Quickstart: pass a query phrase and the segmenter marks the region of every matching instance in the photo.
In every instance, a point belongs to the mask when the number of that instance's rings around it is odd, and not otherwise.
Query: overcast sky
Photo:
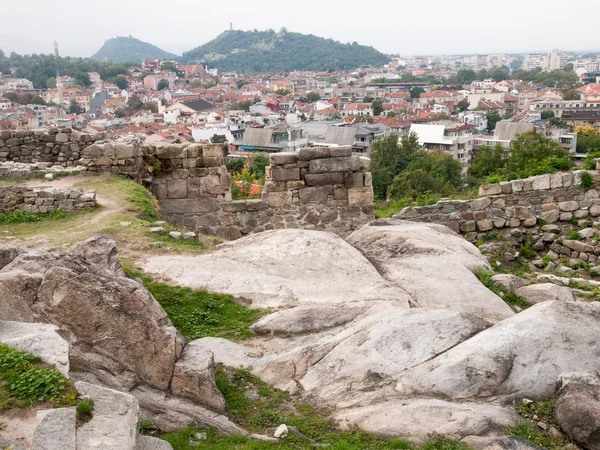
[[[234,29],[247,30],[285,27],[290,31],[313,34],[345,42],[353,41],[372,46],[385,53],[399,53],[406,56],[424,54],[432,55],[474,53],[548,51],[555,47],[567,50],[590,50],[600,48],[597,36],[597,19],[600,12],[600,2],[592,1],[584,6],[559,0],[507,0],[496,2],[481,0],[382,0],[371,2],[354,0],[336,1],[314,0],[180,0],[176,1],[154,0],[104,0],[96,2],[84,0],[31,0],[27,2],[7,1],[0,9],[4,18],[0,27],[0,48],[6,53],[52,53],[52,41],[58,40],[61,56],[91,56],[108,38],[130,35],[174,53],[179,54],[209,41],[233,24]]]

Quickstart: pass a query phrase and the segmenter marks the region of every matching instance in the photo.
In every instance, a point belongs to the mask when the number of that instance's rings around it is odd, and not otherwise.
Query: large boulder
[[[50,323],[59,326],[62,335],[71,345],[70,364],[73,371],[94,373],[100,381],[114,387],[129,389],[141,382],[162,389],[168,388],[176,361],[180,355],[184,341],[171,324],[162,308],[142,285],[136,281],[120,276],[116,263],[98,265],[98,241],[92,241],[92,250],[88,252],[83,245],[77,245],[75,253],[65,252],[48,253],[39,251],[31,251],[19,254],[0,270],[0,309],[5,320]],[[80,255],[90,254],[95,262],[91,262]],[[103,254],[112,254],[103,244]]]
[[[597,344],[600,340],[600,303],[591,303],[548,301],[534,306],[487,329],[427,362],[406,371],[400,375],[396,390],[403,394],[424,394],[430,396],[442,396],[460,399],[472,397],[502,397],[506,400],[525,397],[533,399],[540,399],[554,396],[556,378],[562,373],[572,371],[595,373],[600,370],[600,348]]]
[[[334,419],[338,420],[342,429],[352,429],[356,427],[379,436],[390,437],[399,436],[410,441],[421,442],[433,433],[448,435],[456,439],[480,436],[492,437],[504,435],[507,428],[513,425],[518,416],[512,408],[482,403],[465,402],[461,403],[454,403],[437,399],[396,399],[381,403],[348,410],[342,410],[334,413]]]
[[[77,244],[70,248],[69,253],[73,255],[79,256],[89,262],[105,268],[120,276],[125,276],[120,261],[115,242],[103,236],[94,236]]]
[[[591,450],[600,450],[600,381],[598,377],[585,373],[568,373],[560,376],[557,382],[557,396],[554,408],[554,413],[556,421],[572,440],[584,448]]]
[[[39,357],[41,361],[55,366],[57,370],[67,377],[69,376],[69,343],[59,335],[57,326],[49,324],[0,321],[0,342],[8,345],[16,349],[30,353]]]
[[[563,301],[576,301],[575,297],[570,288],[563,286],[559,286],[552,283],[540,283],[538,284],[534,284],[516,289],[515,293],[520,296],[525,298],[530,303],[536,304],[539,303],[552,300]]]
[[[171,383],[171,391],[176,395],[183,397],[189,398],[197,403],[206,407],[211,410],[225,414],[227,409],[223,396],[216,385],[214,371],[214,360],[213,353],[199,346],[197,342],[191,342],[185,347],[181,356],[175,365],[173,376]]]
[[[488,320],[496,322],[512,316],[514,312],[503,300],[481,284],[473,272],[479,268],[489,268],[487,261],[478,249],[448,228],[439,224],[418,223],[392,219],[381,219],[373,222],[354,232],[347,238],[348,242],[363,253],[387,280],[398,284],[410,294],[416,307],[448,309],[471,313]]]
[[[510,274],[496,274],[491,277],[492,281],[505,290],[512,292],[524,286],[526,281],[517,276]]]
[[[402,288],[384,280],[364,256],[333,233],[291,229],[256,234],[218,246],[214,253],[194,256],[173,255],[152,257],[145,261],[142,267],[148,273],[161,276],[181,286],[229,294],[251,301],[253,307],[275,308],[299,306],[307,304],[329,305],[359,301],[380,300],[393,301],[407,308],[410,298]]]
[[[138,416],[139,407],[137,401],[132,395],[83,382],[76,382],[75,387],[82,396],[93,400],[93,415],[91,420],[78,427],[76,437],[76,450],[134,450],[136,445]]]
[[[38,411],[37,415],[43,417],[33,433],[32,446],[33,450],[76,450],[76,411],[74,407],[68,408],[61,408],[49,410]]]

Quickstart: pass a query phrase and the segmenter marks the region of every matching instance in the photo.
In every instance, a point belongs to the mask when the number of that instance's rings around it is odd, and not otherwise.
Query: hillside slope
[[[362,46],[355,42],[351,44],[343,44],[337,41],[283,30],[278,33],[272,30],[264,31],[240,31],[234,30],[224,32],[212,41],[183,54],[183,60],[188,61],[201,60],[224,71],[257,72],[276,72],[296,70],[307,70],[350,69],[365,65],[379,66],[388,62],[389,58],[372,47]]]
[[[132,37],[118,37],[107,40],[103,46],[90,58],[102,62],[113,62],[117,63],[132,62],[138,62],[144,58],[153,58],[168,59],[177,58],[177,55],[167,52],[159,48],[152,44],[144,42]]]

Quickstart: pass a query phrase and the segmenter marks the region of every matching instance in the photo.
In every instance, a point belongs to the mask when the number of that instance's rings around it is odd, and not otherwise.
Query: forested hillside
[[[144,42],[132,37],[117,37],[107,40],[104,44],[91,58],[98,61],[119,63],[132,62],[138,63],[144,58],[174,59],[179,57],[177,55],[167,52],[149,43]]]
[[[279,32],[271,31],[226,31],[210,42],[185,53],[182,58],[186,61],[201,60],[224,71],[255,72],[277,72],[297,70],[306,70],[319,71],[331,69],[350,69],[365,65],[381,66],[390,59],[372,47],[362,46],[355,42],[351,44],[343,44],[334,40],[321,38],[316,36],[290,32],[283,29]]]

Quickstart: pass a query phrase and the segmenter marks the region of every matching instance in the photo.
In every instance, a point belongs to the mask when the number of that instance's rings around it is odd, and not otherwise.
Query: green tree
[[[477,76],[476,72],[471,69],[460,69],[457,74],[457,79],[458,83],[463,84],[470,84],[474,81],[475,81]]]
[[[163,62],[161,66],[161,70],[166,71],[177,72],[177,70],[175,65],[173,62],[167,61],[168,62]]]
[[[225,135],[219,135],[215,133],[210,139],[211,143],[216,144],[222,144],[227,143],[227,139]]]
[[[225,163],[226,168],[232,173],[237,173],[241,172],[244,167],[244,161],[240,159],[236,158],[230,160]]]
[[[309,104],[310,103],[314,103],[320,100],[321,100],[321,95],[315,92],[309,92],[306,97]]]
[[[144,104],[140,98],[134,95],[130,97],[127,104],[129,109],[130,109],[132,114],[136,112],[141,110],[144,106]]]
[[[506,162],[506,170],[510,173],[517,173],[521,177],[525,177],[547,173],[551,173],[557,170],[568,170],[574,165],[568,153],[555,140],[545,137],[538,133],[532,132],[520,134],[511,144],[510,156]]]
[[[74,114],[78,115],[83,113],[84,112],[82,107],[74,100],[71,100],[70,105],[68,111],[69,114]]]
[[[489,74],[487,70],[485,69],[481,69],[478,73],[477,71],[476,78],[477,80],[482,81],[489,78]]]
[[[459,111],[459,112],[463,112],[469,109],[470,103],[468,100],[469,99],[464,99],[459,102],[458,101],[457,107]]]
[[[165,79],[161,79],[158,84],[157,86],[157,90],[162,91],[160,90],[168,89],[169,87],[169,81]]]
[[[473,161],[468,170],[469,175],[482,179],[491,175],[505,168],[506,161],[505,161],[508,156],[508,152],[503,148],[501,144],[498,144],[494,147],[482,146],[477,150],[475,152]]]
[[[393,111],[388,111],[386,115],[388,118],[392,118],[396,117],[396,113]]]
[[[128,85],[128,80],[123,75],[119,75],[110,79],[109,82],[113,83],[114,84],[122,90],[127,89]]]
[[[505,66],[501,66],[503,67],[491,69],[488,74],[488,76],[498,82],[506,80],[510,78],[510,69]]]
[[[276,89],[275,94],[285,96],[287,96],[291,91],[287,89],[285,89],[281,88],[277,90]]]
[[[37,95],[33,97],[30,102],[31,104],[42,105],[47,105],[43,98],[38,95]]]
[[[487,128],[488,132],[491,132],[495,130],[497,122],[498,122],[503,119],[502,118],[497,110],[490,110],[486,115],[488,123]]]
[[[255,178],[259,180],[264,180],[266,172],[266,167],[270,165],[269,157],[264,154],[260,153],[255,155],[253,159],[254,165],[251,169],[254,174]]]
[[[545,110],[541,112],[541,119],[545,120],[556,117],[555,116],[555,114],[553,111],[549,110]]]
[[[377,99],[378,100],[374,100],[372,104],[373,114],[376,116],[380,116],[383,111],[383,105],[381,100]]]
[[[414,99],[420,97],[421,93],[426,92],[424,91],[426,90],[421,87],[413,87],[410,91],[410,97]]]
[[[74,77],[78,84],[79,84],[83,87],[88,87],[92,84],[88,73],[80,71],[75,74],[75,77]]]

